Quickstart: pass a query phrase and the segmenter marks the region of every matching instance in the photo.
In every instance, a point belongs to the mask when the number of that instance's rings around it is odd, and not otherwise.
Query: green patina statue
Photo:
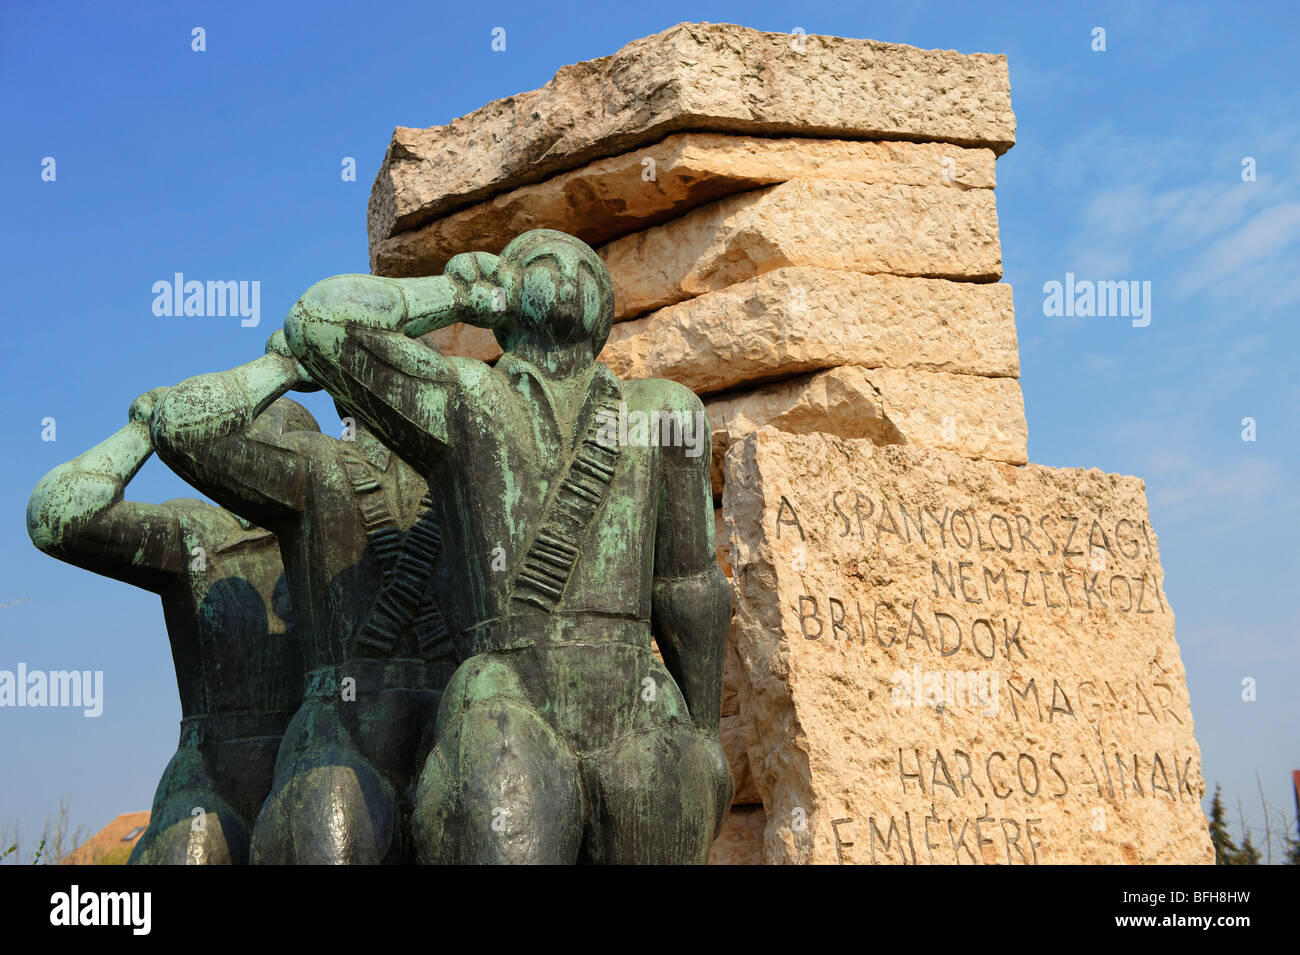
[[[42,479],[27,514],[34,543],[59,558],[162,594],[183,704],[182,744],[160,783],[150,824],[132,862],[377,863],[391,862],[703,863],[732,797],[732,779],[718,738],[722,663],[729,618],[729,588],[715,560],[707,423],[699,398],[681,385],[659,380],[619,381],[597,358],[611,327],[614,293],[604,265],[587,245],[562,233],[538,229],[515,238],[499,256],[473,252],[453,257],[442,276],[398,280],[359,275],[330,278],[306,292],[256,361],[140,396],[121,432]],[[222,506],[179,500],[157,507],[122,500],[125,487],[154,449],[172,469]],[[496,365],[441,355],[429,334],[458,321],[492,329],[505,353]],[[327,388],[347,425],[343,439],[323,435],[311,415],[283,394]]]
[[[273,864],[368,864],[413,861],[410,789],[431,745],[439,695],[460,658],[435,592],[450,587],[438,574],[440,503],[430,498],[425,480],[361,427],[351,426],[340,440],[312,428],[270,433],[255,424],[288,390],[317,390],[276,332],[262,358],[228,371],[189,379],[172,390],[153,416],[153,438],[161,457],[181,476],[227,508],[275,533],[298,619],[306,677],[302,704],[285,733],[275,767],[273,786],[253,830],[251,862]]]
[[[715,560],[707,427],[701,402],[689,389],[665,380],[619,381],[597,358],[612,325],[614,292],[604,265],[587,245],[563,233],[538,229],[515,238],[500,255],[469,253],[453,257],[442,276],[398,280],[359,275],[339,276],[314,285],[291,310],[283,330],[293,354],[339,406],[427,479],[444,539],[435,590],[463,659],[441,696],[434,741],[413,794],[415,847],[422,862],[703,863],[732,797],[732,782],[718,737],[722,663],[729,618],[729,587]],[[332,549],[352,538],[331,525],[359,520],[347,479],[322,474],[302,456],[279,458],[285,491],[268,495],[261,464],[227,463],[259,502],[275,496],[274,506],[244,512],[280,534],[290,584],[313,575],[315,587],[293,590],[318,667],[327,646],[345,649],[366,589],[336,576],[355,565],[357,553],[332,557]],[[505,354],[495,365],[443,355],[423,336],[457,321],[492,329]],[[210,408],[200,447],[229,416],[245,427],[261,404],[302,378],[285,365],[279,384],[244,388],[237,409],[209,395],[192,406]],[[315,714],[290,728],[276,778],[279,791],[300,747],[310,753],[314,733],[334,739],[331,721]],[[276,810],[273,795],[254,841],[291,845],[292,809]],[[378,735],[407,733],[406,713],[389,709]],[[697,429],[692,442],[666,440],[674,426]],[[312,503],[309,487],[336,487],[331,500]],[[181,386],[161,411],[184,401]]]
[[[125,488],[152,453],[149,422],[155,405],[168,390],[162,387],[143,394],[132,403],[126,426],[79,457],[55,468],[37,484],[28,504],[27,523],[32,542],[42,551],[77,566],[159,594],[176,670],[182,715],[180,742],[157,787],[149,826],[131,854],[132,864],[242,864],[248,861],[251,828],[270,787],[276,754],[287,723],[301,700],[302,666],[291,607],[275,537],[226,510],[195,500],[174,500],[158,505],[123,500]],[[306,410],[287,400],[274,404],[252,424],[254,432],[270,436],[301,427]]]

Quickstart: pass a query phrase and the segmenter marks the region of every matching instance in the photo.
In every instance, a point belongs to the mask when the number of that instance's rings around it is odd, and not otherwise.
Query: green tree
[[[1235,864],[1239,851],[1232,839],[1226,821],[1226,813],[1221,798],[1221,789],[1217,782],[1209,816],[1209,832],[1215,855],[1215,864],[1220,865]]]
[[[1240,799],[1238,801],[1239,817],[1243,841],[1240,849],[1231,864],[1242,865],[1260,865],[1262,860],[1262,855],[1259,849],[1254,845],[1249,827],[1247,825],[1244,813],[1244,807]],[[1267,803],[1264,803],[1265,815],[1265,843],[1269,851],[1271,860],[1271,835],[1268,829],[1268,814]]]
[[[1230,864],[1245,865],[1259,865],[1261,861],[1261,853],[1253,844],[1251,837],[1248,831],[1245,834],[1242,846],[1238,853],[1236,859]]]

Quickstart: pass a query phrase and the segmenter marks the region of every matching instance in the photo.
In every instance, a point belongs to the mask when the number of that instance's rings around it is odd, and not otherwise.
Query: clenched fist
[[[155,407],[171,390],[171,386],[160,386],[143,393],[133,400],[128,412],[128,418],[130,422],[137,422],[149,424],[152,418]]]

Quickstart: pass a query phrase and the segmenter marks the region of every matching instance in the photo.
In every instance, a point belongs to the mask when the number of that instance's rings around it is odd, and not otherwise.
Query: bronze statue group
[[[667,445],[620,446],[601,436],[600,421],[622,405],[652,415],[703,415],[700,399],[677,383],[651,379],[621,382],[597,359],[612,324],[614,292],[604,265],[587,245],[563,233],[539,229],[519,236],[500,253],[453,256],[440,275],[402,280],[352,274],[324,280],[305,292],[255,361],[141,394],[120,431],[42,478],[28,503],[28,527],[35,546],[54,557],[160,594],[183,711],[179,744],[158,785],[148,828],[130,857],[134,864],[703,863],[732,797],[732,779],[718,738],[722,663],[730,612],[730,587],[716,563],[709,455]],[[152,453],[219,507],[185,498],[156,505],[124,500],[128,483]],[[429,334],[458,321],[492,329],[505,354],[494,364],[440,354]],[[327,390],[347,428],[333,438],[287,392]]]

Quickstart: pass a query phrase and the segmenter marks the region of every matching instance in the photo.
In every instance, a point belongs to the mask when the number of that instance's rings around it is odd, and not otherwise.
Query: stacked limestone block
[[[763,33],[733,25],[681,24],[603,58],[568,66],[539,89],[495,102],[441,127],[396,130],[372,193],[369,220],[372,268],[378,275],[434,275],[458,251],[500,251],[516,234],[535,227],[567,231],[594,245],[610,270],[616,293],[616,324],[600,357],[620,376],[674,378],[704,397],[712,431],[713,491],[722,502],[726,452],[762,427],[942,451],[1006,465],[1026,464],[1027,440],[1011,289],[1004,284],[994,195],[996,158],[1014,143],[1006,59],[843,38]],[[725,672],[723,735],[737,783],[737,799],[712,861],[751,862],[785,859],[763,843],[772,784],[758,784],[748,762],[754,742],[753,662],[736,651],[734,631]],[[493,361],[501,354],[491,333],[459,325],[436,334],[444,351]],[[718,511],[719,560],[729,577],[728,534]]]

